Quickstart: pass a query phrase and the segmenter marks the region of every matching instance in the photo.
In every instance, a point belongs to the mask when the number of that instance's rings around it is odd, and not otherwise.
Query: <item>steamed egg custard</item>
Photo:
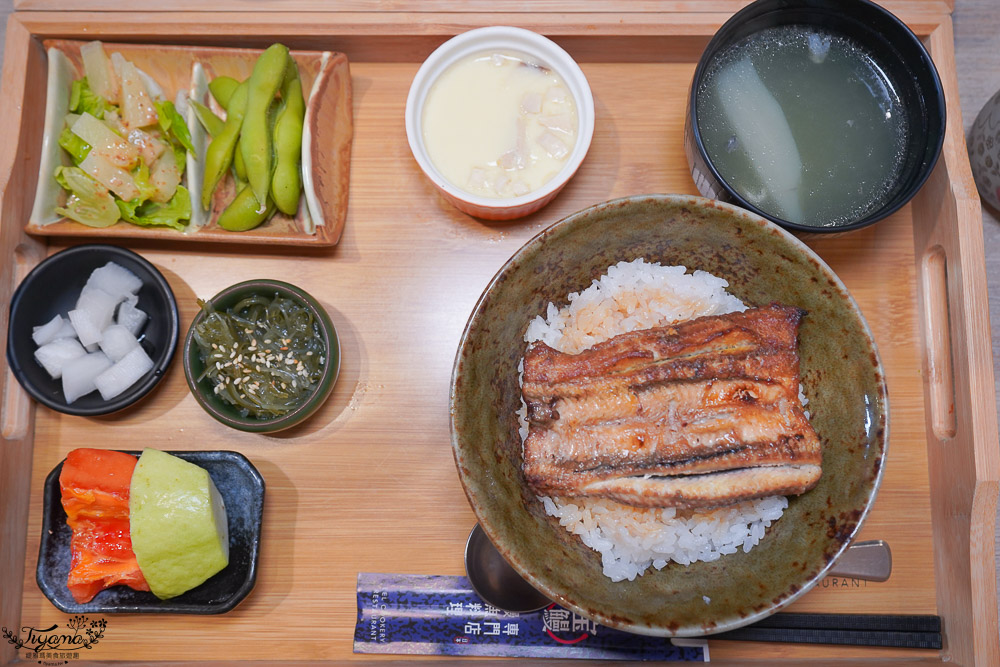
[[[509,198],[525,195],[543,186],[562,169],[575,145],[579,126],[576,104],[564,80],[550,68],[518,53],[490,51],[472,55],[458,61],[445,70],[429,91],[423,110],[422,133],[428,154],[436,169],[456,187],[475,195],[493,198]]]

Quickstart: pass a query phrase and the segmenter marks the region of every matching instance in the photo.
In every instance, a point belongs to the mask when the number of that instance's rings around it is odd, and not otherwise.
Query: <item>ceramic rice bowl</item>
[[[737,207],[693,196],[656,195],[631,197],[596,205],[553,224],[522,247],[495,276],[475,307],[460,342],[451,387],[452,444],[459,475],[476,516],[493,543],[518,572],[553,601],[609,627],[655,636],[696,636],[728,630],[754,622],[786,606],[818,583],[856,534],[875,497],[881,480],[887,440],[887,395],[882,368],[869,328],[843,284],[822,260],[797,239],[766,220]],[[729,291],[750,305],[766,305],[774,301],[807,309],[799,334],[802,383],[814,427],[823,444],[823,475],[815,489],[789,500],[789,506],[756,547],[708,562],[652,568],[634,580],[615,583],[603,575],[601,557],[551,518],[524,481],[517,413],[520,403],[517,365],[525,350],[523,336],[528,323],[551,302],[565,306],[568,293],[581,291],[618,261],[638,259],[708,271],[729,281]]]

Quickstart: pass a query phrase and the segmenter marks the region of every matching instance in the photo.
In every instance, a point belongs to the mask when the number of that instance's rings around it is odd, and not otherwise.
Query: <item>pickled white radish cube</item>
[[[43,366],[53,379],[60,379],[66,363],[87,354],[80,342],[72,338],[60,338],[38,348],[34,354],[36,361]]]
[[[145,324],[148,317],[146,313],[127,300],[119,306],[116,320],[117,324],[124,326],[133,336],[137,336]]]
[[[106,400],[114,398],[124,392],[149,372],[154,366],[153,362],[141,346],[137,346],[124,357],[95,378],[95,384],[102,397]]]
[[[85,288],[89,287],[98,288],[111,295],[122,299],[133,298],[143,285],[142,280],[132,272],[118,264],[110,261],[105,265],[94,270],[88,278]]]
[[[62,326],[65,321],[58,313],[54,318],[45,324],[40,326],[33,327],[32,339],[37,346],[45,345],[58,337],[58,333],[62,330]]]
[[[126,299],[137,299],[136,294],[141,288],[143,284],[141,279],[133,272],[114,262],[109,262],[103,266],[96,269],[90,274],[86,286],[99,288],[110,294]]]
[[[134,348],[139,346],[138,340],[135,337],[126,327],[115,323],[104,330],[100,343],[100,348],[112,362],[116,362],[122,359]]]
[[[56,332],[53,340],[61,338],[75,338],[77,335],[74,327],[68,318],[63,318],[60,330]]]
[[[94,321],[93,317],[90,311],[84,310],[71,310],[68,315],[71,323],[79,339],[79,342],[88,347],[98,345],[102,336],[103,328],[99,323]]]
[[[112,323],[117,304],[121,301],[122,297],[111,294],[102,289],[91,286],[85,286],[82,291],[77,301],[75,309],[87,311],[95,325],[102,330]]]
[[[68,362],[63,366],[62,379],[63,392],[67,404],[71,404],[79,398],[96,390],[95,378],[111,367],[113,362],[101,350],[77,358]]]

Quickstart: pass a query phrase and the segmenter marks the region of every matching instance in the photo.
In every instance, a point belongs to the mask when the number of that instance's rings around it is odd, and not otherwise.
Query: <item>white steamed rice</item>
[[[641,509],[602,499],[582,499],[540,498],[547,513],[559,519],[559,523],[602,556],[604,574],[614,581],[633,580],[651,566],[661,570],[670,560],[685,566],[696,561],[711,561],[741,549],[747,553],[764,535],[766,528],[781,516],[788,503],[785,497],[777,496],[699,512],[670,509]],[[666,325],[695,318],[746,310],[746,305],[725,290],[728,282],[703,271],[687,272],[684,266],[663,266],[640,259],[617,263],[584,291],[568,295],[569,304],[561,308],[549,303],[545,317],[539,316],[530,322],[525,334],[525,342],[543,341],[558,351],[574,354],[627,331]],[[523,404],[520,416],[522,440],[528,436]]]

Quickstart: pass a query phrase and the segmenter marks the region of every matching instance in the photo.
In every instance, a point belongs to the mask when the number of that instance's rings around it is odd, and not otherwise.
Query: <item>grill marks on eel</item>
[[[601,496],[639,507],[712,507],[770,495],[803,493],[819,481],[822,447],[804,414],[798,395],[797,329],[805,311],[775,304],[763,308],[623,334],[575,355],[563,354],[542,343],[531,344],[525,356],[522,392],[528,408],[529,434],[524,445],[524,471],[532,488],[541,495],[572,497]]]

